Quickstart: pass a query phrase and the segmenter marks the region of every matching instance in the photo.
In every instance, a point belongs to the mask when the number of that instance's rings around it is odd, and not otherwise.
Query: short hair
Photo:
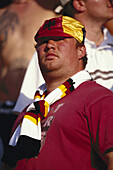
[[[73,0],[70,0],[67,4],[63,6],[63,8],[61,12],[63,16],[65,16],[74,17],[75,9],[73,5]]]

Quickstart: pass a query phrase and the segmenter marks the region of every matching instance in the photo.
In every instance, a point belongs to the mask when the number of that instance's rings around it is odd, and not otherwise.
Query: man
[[[38,29],[45,19],[56,16],[55,11],[54,11],[58,4],[59,4],[59,0],[29,0],[0,0],[0,136],[2,139],[4,145],[4,149],[9,139],[10,129],[16,117],[16,115],[12,114],[12,111],[19,94],[23,78],[27,67],[30,60],[32,56],[35,51],[34,45],[35,41],[34,40],[34,36]],[[2,154],[1,143],[0,145],[0,155]],[[35,92],[34,90],[33,93]]]
[[[85,29],[83,24],[71,17],[63,16],[62,17],[54,18],[45,21],[35,36],[35,41],[37,42],[36,47],[38,54],[39,63],[41,71],[46,83],[40,86],[36,92],[34,98],[34,102],[25,108],[24,112],[20,114],[14,126],[8,148],[7,152],[3,158],[4,162],[15,168],[15,170],[45,170],[60,170],[64,169],[79,170],[92,170],[94,169],[109,170],[113,169],[113,115],[113,94],[109,89],[105,88],[93,81],[91,81],[91,77],[88,72],[84,70],[87,61],[86,56],[86,50],[84,44]]]
[[[19,94],[22,81],[27,67],[30,60],[32,56],[35,51],[34,45],[34,41],[33,37],[37,30],[43,22],[44,20],[49,18],[51,17],[55,17],[56,15],[54,11],[58,4],[59,4],[59,0],[55,0],[54,2],[51,0],[43,0],[43,2],[40,0],[13,0],[13,2],[9,5],[5,7],[4,6],[4,2],[1,2],[0,17],[0,102],[3,103],[7,101],[9,101],[13,103],[17,100]]]
[[[85,42],[88,60],[87,67],[86,65],[86,70],[88,70],[92,76],[92,78],[102,85],[113,91],[113,67],[112,62],[113,64],[113,36],[110,35],[107,29],[103,29],[103,25],[109,20],[113,18],[113,14],[112,1],[106,0],[61,0],[63,7],[63,14],[66,15],[71,16],[79,21],[84,24],[87,31]],[[20,96],[19,97],[16,105],[14,110],[18,112],[22,111],[26,104],[30,104],[30,100],[25,100],[25,105],[24,104],[22,98],[24,95],[28,97],[29,95],[29,97],[33,95],[33,93],[30,94],[30,90],[29,90],[32,86],[32,90],[37,88],[37,78],[39,74],[36,73],[40,71],[38,71],[33,75],[35,75],[31,81],[30,80],[29,72],[35,67],[34,64],[30,63],[30,69],[29,71],[29,66],[25,77],[25,81],[23,83]]]

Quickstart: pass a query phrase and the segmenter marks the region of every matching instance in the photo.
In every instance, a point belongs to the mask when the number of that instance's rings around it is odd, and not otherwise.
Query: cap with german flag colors
[[[73,37],[81,43],[84,43],[85,33],[86,33],[84,25],[78,21],[70,17],[66,16],[60,16],[60,17],[49,19],[51,20],[46,20],[43,25],[42,25],[38,31],[35,36],[35,41],[38,42],[38,39],[46,37]]]

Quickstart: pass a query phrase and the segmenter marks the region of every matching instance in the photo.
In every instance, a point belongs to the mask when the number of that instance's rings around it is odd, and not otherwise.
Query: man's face
[[[46,74],[51,72],[54,73],[55,76],[60,76],[58,75],[64,76],[65,74],[69,75],[74,74],[78,71],[79,63],[79,58],[77,53],[76,40],[73,38],[66,38],[58,37],[50,38],[46,37],[46,38],[41,39],[41,42],[38,42],[38,47],[36,47],[38,52],[39,62],[43,75],[47,75]]]
[[[106,21],[113,18],[113,11],[112,2],[113,4],[112,0],[83,0],[85,1],[86,9],[88,16],[90,16],[95,19],[97,20],[101,20]]]

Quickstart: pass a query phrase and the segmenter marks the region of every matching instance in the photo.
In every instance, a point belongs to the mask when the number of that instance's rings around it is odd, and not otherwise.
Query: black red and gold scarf
[[[48,95],[47,92],[46,86],[45,84],[40,87],[36,92],[34,98],[34,102],[29,105],[26,109],[26,111],[24,117],[23,117],[21,122],[15,130],[12,135],[8,146],[7,153],[5,154],[3,159],[5,163],[7,163],[12,166],[15,166],[17,161],[25,158],[29,159],[29,158],[37,156],[39,154],[41,143],[41,120],[42,120],[48,115],[50,108],[51,105],[57,101],[71,93],[76,87],[83,82],[91,79],[90,75],[86,72],[82,72],[86,74],[85,75],[84,77],[81,73],[81,79],[78,83],[78,85],[75,84],[76,78],[77,80],[76,75],[70,78],[65,82],[57,88],[50,93]]]

